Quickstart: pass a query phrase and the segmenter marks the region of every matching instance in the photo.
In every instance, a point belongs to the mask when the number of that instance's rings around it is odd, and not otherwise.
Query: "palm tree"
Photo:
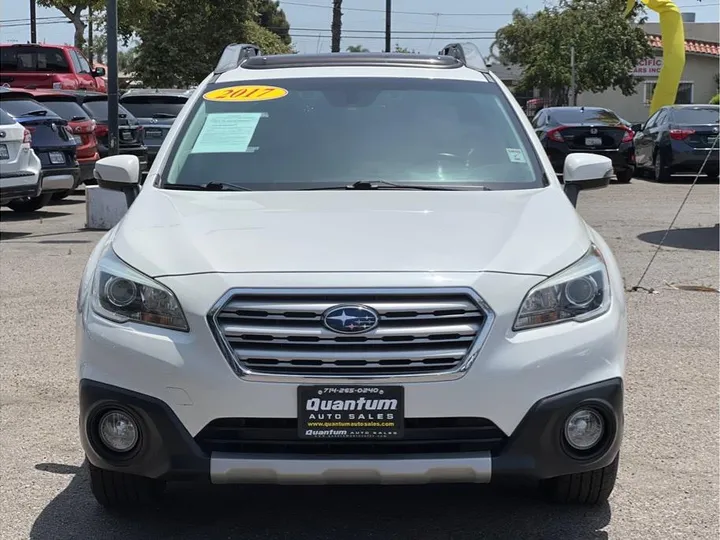
[[[333,8],[331,28],[331,52],[340,52],[340,48],[342,25],[342,13],[341,9],[342,5],[342,0],[333,0]]]
[[[348,52],[355,53],[362,53],[369,52],[369,50],[361,45],[351,45],[346,48],[347,53]]]

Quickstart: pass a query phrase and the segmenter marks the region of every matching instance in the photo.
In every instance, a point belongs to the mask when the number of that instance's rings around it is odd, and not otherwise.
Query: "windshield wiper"
[[[23,114],[23,116],[46,116],[47,114],[47,110],[33,110],[31,111]]]
[[[88,117],[84,116],[73,116],[69,121],[71,122],[88,120]]]
[[[391,189],[407,189],[431,191],[448,191],[477,190],[490,191],[490,188],[483,186],[450,186],[423,184],[400,184],[382,180],[377,180],[371,181],[361,180],[349,185],[341,186],[330,186],[310,188],[306,190],[368,190]]]
[[[218,182],[211,182],[204,184],[169,184],[167,183],[162,186],[163,189],[178,190],[207,191],[253,191],[252,189],[242,186],[233,184]]]
[[[177,115],[169,113],[160,112],[158,113],[154,113],[151,118],[176,118]]]

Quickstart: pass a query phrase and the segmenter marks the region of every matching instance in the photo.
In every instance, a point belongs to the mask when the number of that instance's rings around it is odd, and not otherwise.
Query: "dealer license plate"
[[[586,138],[585,141],[585,145],[588,146],[598,146],[602,145],[602,139],[600,138]]]
[[[0,144],[0,159],[9,159],[9,153],[8,148],[6,144]]]
[[[120,133],[121,140],[126,141],[131,141],[133,137],[131,132],[126,130],[121,130]]]
[[[378,440],[397,439],[403,437],[404,417],[404,388],[400,386],[299,386],[298,391],[298,436],[303,439],[336,440],[352,440],[363,439]]]
[[[162,130],[156,129],[147,129],[146,128],[145,133],[146,138],[161,138],[162,136]]]
[[[51,164],[64,164],[65,162],[65,158],[63,153],[61,152],[50,152],[49,155],[49,159]]]

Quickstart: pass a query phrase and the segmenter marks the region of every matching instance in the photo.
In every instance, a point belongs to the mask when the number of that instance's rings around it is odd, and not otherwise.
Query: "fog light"
[[[604,420],[600,414],[590,409],[579,409],[570,415],[565,425],[565,437],[568,443],[572,448],[582,451],[588,450],[598,444],[602,437],[605,431]]]
[[[137,443],[138,439],[138,428],[134,420],[127,414],[118,410],[113,410],[104,414],[101,418],[98,424],[99,435],[102,442],[111,450],[117,452],[127,452],[133,449]]]

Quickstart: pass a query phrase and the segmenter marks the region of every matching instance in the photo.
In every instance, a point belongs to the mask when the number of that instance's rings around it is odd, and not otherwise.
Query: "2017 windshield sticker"
[[[260,119],[265,113],[258,112],[256,113],[216,113],[208,115],[190,153],[243,153],[247,151]]]
[[[244,85],[222,88],[213,90],[204,94],[203,98],[208,101],[239,102],[250,102],[271,100],[283,98],[288,95],[288,90],[279,87],[260,85]]]
[[[506,150],[509,160],[514,163],[526,163],[526,159],[524,153],[522,149],[506,148]]]

